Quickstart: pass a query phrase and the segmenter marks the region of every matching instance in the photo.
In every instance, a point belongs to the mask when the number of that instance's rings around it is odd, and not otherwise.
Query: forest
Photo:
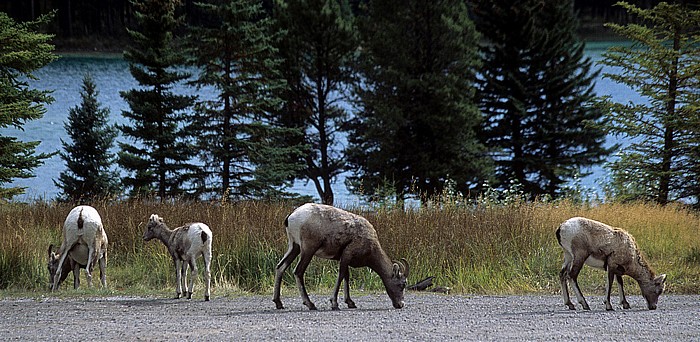
[[[95,41],[100,41],[103,45],[98,46],[104,49],[111,50],[120,50],[126,42],[126,28],[135,23],[133,4],[128,0],[30,0],[28,1],[6,1],[0,2],[0,12],[4,12],[14,19],[20,21],[26,21],[35,19],[40,15],[56,10],[56,19],[51,25],[50,31],[56,36],[55,42],[58,49],[82,49],[89,42],[91,48],[95,46]],[[624,9],[614,5],[618,0],[574,0],[574,6],[580,22],[579,32],[584,38],[593,39],[602,34],[611,35],[611,31],[605,29],[602,23],[609,22],[625,23],[630,20],[629,14]],[[202,20],[199,13],[195,8],[196,0],[182,0],[183,5],[181,10],[189,23],[196,23]],[[660,1],[650,0],[630,0],[629,2],[641,8],[649,8]],[[353,9],[357,10],[367,0],[350,0]],[[273,0],[262,0],[263,6],[267,11],[271,10]]]

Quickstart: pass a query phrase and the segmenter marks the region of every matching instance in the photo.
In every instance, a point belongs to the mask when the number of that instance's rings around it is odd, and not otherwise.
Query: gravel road
[[[331,312],[327,297],[311,296],[320,311],[307,311],[298,297],[282,297],[287,309],[277,310],[268,296],[213,297],[212,301],[134,297],[115,297],[80,299],[60,299],[48,297],[41,299],[0,299],[0,340],[42,341],[97,340],[112,341],[153,340],[181,341],[292,340],[315,341],[348,340],[371,341],[513,340],[598,341],[606,340],[625,341],[656,341],[661,340],[700,341],[700,296],[661,296],[657,311],[648,311],[642,296],[627,296],[633,309],[605,312],[601,296],[588,296],[592,311],[568,311],[558,296],[464,296],[421,293],[409,293],[406,297],[406,308],[399,310],[393,308],[386,294],[355,295],[354,299],[359,308]]]

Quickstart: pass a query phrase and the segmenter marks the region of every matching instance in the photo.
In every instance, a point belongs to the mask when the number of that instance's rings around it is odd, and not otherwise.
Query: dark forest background
[[[0,10],[18,21],[32,20],[43,14],[56,11],[56,18],[47,31],[55,35],[54,43],[58,50],[75,49],[75,50],[120,51],[126,43],[126,27],[130,27],[135,19],[133,7],[128,0],[2,0],[0,4]],[[602,26],[605,22],[625,23],[630,20],[626,11],[618,6],[613,6],[618,0],[576,0],[574,5],[580,20],[579,34],[582,38],[588,40],[609,39],[614,38],[613,34]],[[202,20],[194,9],[196,0],[183,0],[182,12],[187,23],[197,23]],[[649,8],[660,2],[649,0],[628,0],[628,2],[643,8]],[[351,0],[352,8],[357,8],[364,0]],[[263,0],[266,9],[271,8],[272,0]]]

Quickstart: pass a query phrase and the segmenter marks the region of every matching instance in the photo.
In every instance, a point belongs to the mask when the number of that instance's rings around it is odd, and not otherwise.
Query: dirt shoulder
[[[106,341],[125,340],[269,340],[273,339],[315,341],[342,340],[409,340],[414,341],[437,340],[510,340],[515,338],[523,340],[589,341],[608,340],[700,340],[700,296],[661,296],[658,310],[648,311],[641,296],[628,296],[633,309],[605,312],[601,297],[589,296],[592,311],[568,311],[558,296],[461,296],[411,293],[407,295],[405,309],[395,310],[385,294],[355,295],[358,309],[331,311],[326,297],[312,296],[320,311],[308,311],[297,297],[283,297],[286,309],[276,310],[270,298],[261,296],[215,297],[211,301],[136,297],[117,297],[78,299],[0,299],[0,311],[4,315],[0,325],[0,339],[30,341],[102,340]]]

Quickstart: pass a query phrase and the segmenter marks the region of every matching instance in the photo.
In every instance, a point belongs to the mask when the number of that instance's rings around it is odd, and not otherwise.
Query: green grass
[[[659,206],[647,204],[603,204],[595,206],[575,205],[567,202],[549,203],[536,202],[463,208],[453,206],[406,211],[385,209],[370,211],[347,208],[366,217],[374,224],[384,248],[391,257],[408,259],[411,267],[410,283],[435,275],[435,284],[452,288],[452,293],[511,294],[541,293],[559,293],[558,274],[563,259],[553,232],[561,222],[573,216],[584,216],[626,229],[633,234],[655,270],[668,275],[667,292],[699,294],[700,288],[700,215],[679,206]],[[275,265],[286,250],[287,242],[282,222],[294,206],[253,202],[229,204],[213,203],[159,203],[146,201],[92,203],[101,213],[109,239],[107,276],[109,289],[100,289],[96,270],[94,288],[89,290],[83,273],[80,290],[74,292],[70,276],[55,295],[64,296],[104,294],[174,296],[174,275],[172,263],[164,246],[157,240],[143,242],[142,235],[148,218],[153,212],[163,216],[171,228],[193,221],[202,221],[210,226],[214,235],[212,271],[213,296],[226,296],[252,293],[271,294],[273,286]],[[49,243],[60,245],[62,223],[71,205],[39,202],[31,204],[3,204],[0,208],[0,218],[5,226],[0,232],[0,296],[28,296],[48,294],[47,251]],[[310,292],[326,292],[334,285],[337,274],[337,262],[315,259],[307,270],[306,281]],[[352,288],[380,292],[383,288],[378,276],[363,267],[351,271]],[[604,272],[585,267],[579,279],[585,293],[602,293],[605,282]],[[291,267],[284,276],[284,293],[296,295]],[[196,284],[195,299],[202,295],[202,272]],[[635,284],[627,290],[634,295],[639,292]],[[627,284],[635,283],[626,277]]]

